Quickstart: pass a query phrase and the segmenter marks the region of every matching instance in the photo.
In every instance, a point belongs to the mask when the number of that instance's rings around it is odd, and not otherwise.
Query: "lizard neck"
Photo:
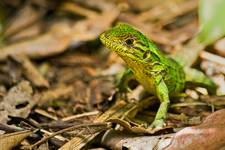
[[[153,65],[153,62],[147,61],[143,59],[143,60],[135,58],[136,57],[132,57],[120,56],[125,62],[129,68],[135,72],[140,72],[144,70],[142,69],[146,69],[146,66],[150,66]]]

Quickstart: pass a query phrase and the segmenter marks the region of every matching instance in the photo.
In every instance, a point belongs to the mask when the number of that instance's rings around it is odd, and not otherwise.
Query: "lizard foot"
[[[127,94],[132,91],[129,89],[131,88],[126,87],[120,88],[122,87],[118,88],[117,93],[119,98],[126,100],[128,99]]]
[[[162,119],[158,119],[160,120],[154,120],[150,126],[150,128],[155,129],[162,129],[165,125],[164,120]]]

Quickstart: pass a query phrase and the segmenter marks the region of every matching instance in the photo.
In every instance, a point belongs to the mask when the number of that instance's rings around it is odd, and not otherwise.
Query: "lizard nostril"
[[[143,59],[145,59],[151,57],[151,52],[150,51],[146,51],[143,55]]]

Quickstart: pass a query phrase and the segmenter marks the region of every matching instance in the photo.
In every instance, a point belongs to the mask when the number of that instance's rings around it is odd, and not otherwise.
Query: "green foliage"
[[[198,35],[198,37],[201,43],[205,45],[211,44],[212,43],[220,38],[225,35],[225,0],[200,0],[199,3],[199,12],[200,28],[200,32]]]

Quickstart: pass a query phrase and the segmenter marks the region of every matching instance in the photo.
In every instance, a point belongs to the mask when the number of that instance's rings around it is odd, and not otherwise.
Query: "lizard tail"
[[[213,81],[202,72],[192,68],[186,67],[185,66],[184,70],[186,77],[186,81],[187,83],[191,82],[190,86],[191,85],[196,87],[197,86],[201,86],[206,88],[210,94],[211,94],[215,95],[216,93],[217,86],[216,85]]]
[[[200,52],[205,48],[205,45],[201,44],[198,40],[196,36],[195,39],[194,37],[191,41],[190,40],[186,46],[185,46],[180,50],[171,55],[172,58],[174,59],[180,64],[184,67],[184,66],[186,67],[190,67],[194,64],[198,57]]]

